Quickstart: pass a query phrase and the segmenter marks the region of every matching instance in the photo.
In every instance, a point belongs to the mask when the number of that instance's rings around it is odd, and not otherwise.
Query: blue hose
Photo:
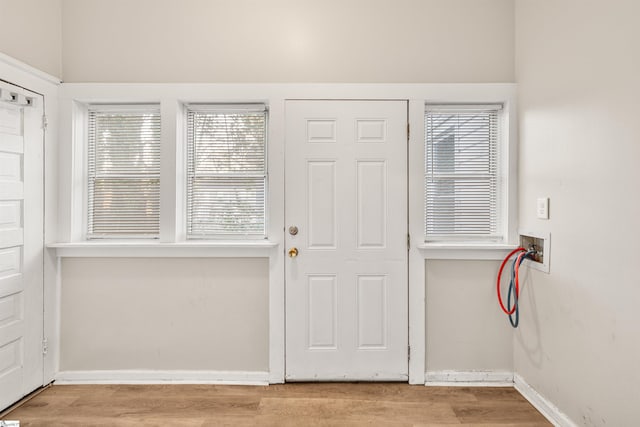
[[[514,313],[509,315],[509,319],[510,323],[513,328],[517,328],[519,323],[519,313],[518,296],[515,291],[515,275],[516,263],[519,261],[517,256],[512,263],[511,275],[511,279],[509,284],[507,302],[507,310],[510,312],[515,305]],[[536,250],[530,250],[521,258],[518,267],[523,263],[526,258],[532,258],[536,254]],[[514,301],[514,305],[511,304],[512,294]]]

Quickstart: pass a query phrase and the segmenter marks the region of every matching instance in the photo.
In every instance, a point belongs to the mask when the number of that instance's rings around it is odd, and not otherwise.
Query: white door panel
[[[22,100],[26,95],[32,100],[31,105],[0,101],[0,409],[6,407],[43,384],[43,360],[42,349],[43,327],[43,132],[42,128],[43,102],[42,97],[11,85],[0,83],[3,94],[17,94]]]
[[[407,103],[403,101],[288,101],[286,107],[286,224],[299,228],[296,235],[287,232],[286,245],[298,248],[298,257],[286,259],[286,380],[407,380],[408,292],[407,261]]]

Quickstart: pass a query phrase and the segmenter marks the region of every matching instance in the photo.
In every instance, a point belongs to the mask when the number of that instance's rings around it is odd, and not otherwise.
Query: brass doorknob
[[[297,256],[298,254],[298,249],[294,247],[290,249],[289,249],[288,253],[289,257],[293,258]]]

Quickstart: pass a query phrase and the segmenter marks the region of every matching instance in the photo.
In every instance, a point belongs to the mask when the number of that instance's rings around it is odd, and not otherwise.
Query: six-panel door
[[[407,213],[407,103],[403,101],[286,101],[286,249],[286,380],[408,380],[407,344],[408,340]],[[289,257],[287,251],[292,248],[299,250],[297,256]],[[295,236],[287,231],[292,225],[299,229]]]

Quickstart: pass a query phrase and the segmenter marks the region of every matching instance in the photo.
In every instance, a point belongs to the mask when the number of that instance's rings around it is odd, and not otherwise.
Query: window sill
[[[498,243],[494,244],[488,243],[425,243],[418,246],[419,252],[423,255],[424,259],[431,260],[503,260],[509,252],[516,248],[518,245],[504,244]]]
[[[232,241],[226,240],[224,241],[193,241],[174,243],[127,241],[94,241],[70,243],[58,243],[48,244],[47,248],[55,251],[56,257],[144,257],[148,258],[177,257],[209,257],[232,258],[269,257],[278,244],[276,242],[264,240],[256,240]]]

